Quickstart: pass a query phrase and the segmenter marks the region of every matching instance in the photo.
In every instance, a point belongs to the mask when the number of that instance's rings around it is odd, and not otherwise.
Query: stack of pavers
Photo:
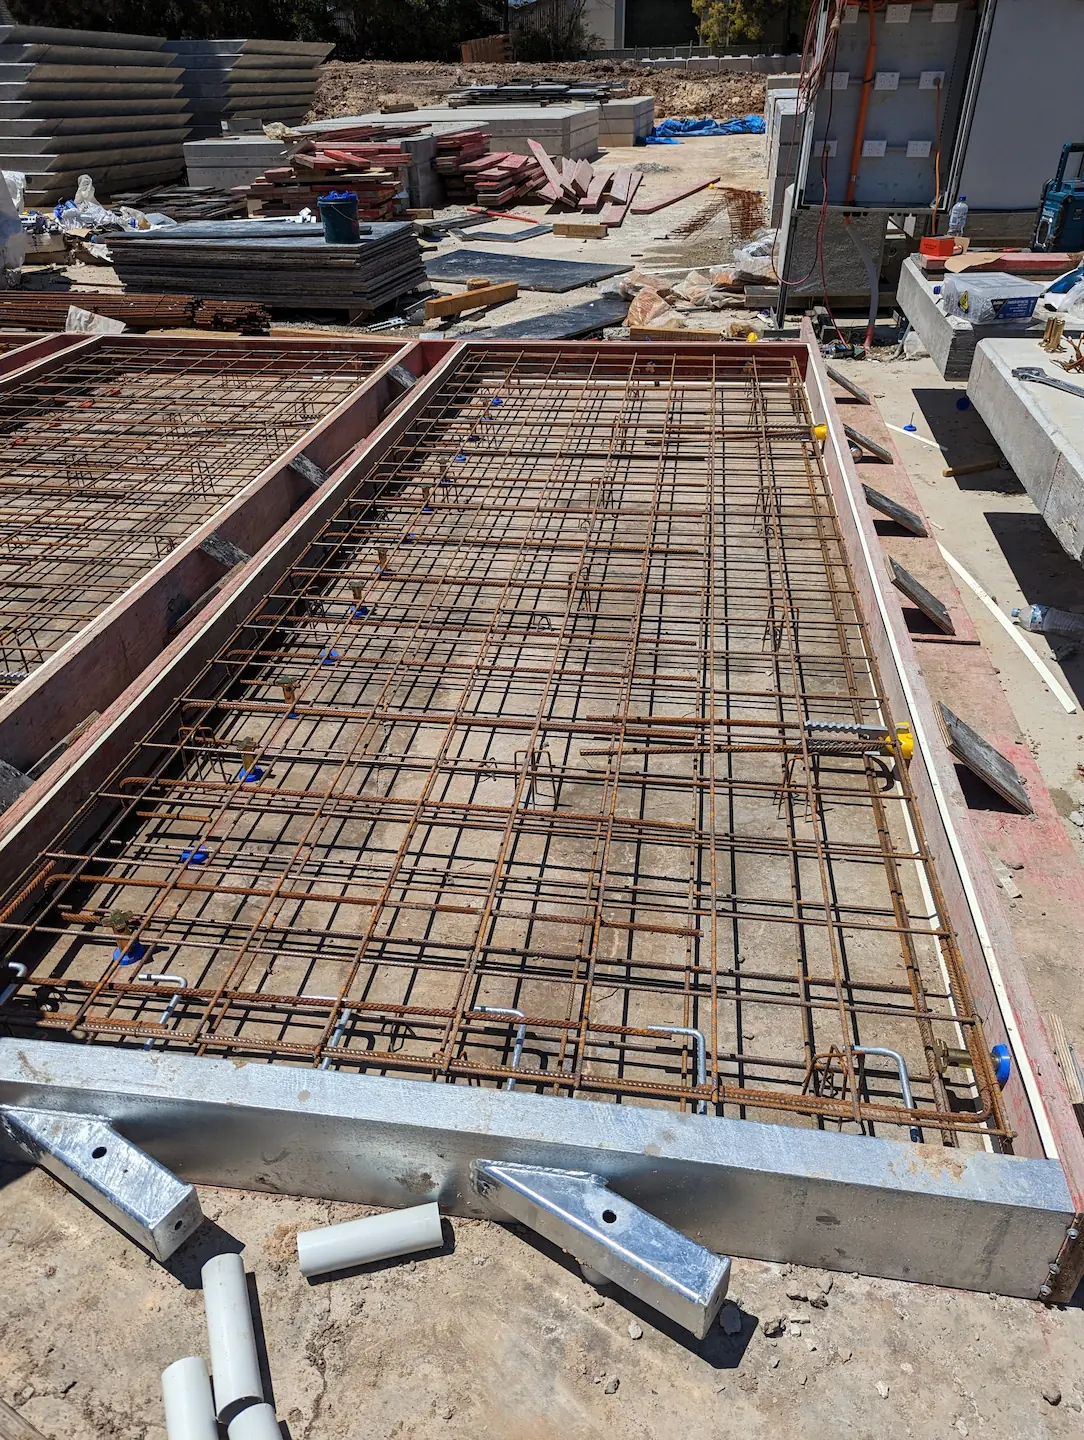
[[[334,48],[332,44],[250,39],[178,40],[167,42],[175,63],[183,67],[183,92],[192,112],[192,135],[195,140],[221,134],[223,123],[243,119],[261,123],[280,122],[290,125],[301,123],[313,104],[321,63]]]
[[[357,138],[336,136],[321,142],[306,139],[292,155],[288,164],[269,168],[251,184],[234,188],[232,193],[259,204],[260,215],[297,215],[305,206],[315,211],[319,198],[337,190],[355,193],[359,201],[359,219],[383,221],[402,213],[407,192],[407,176],[413,158],[389,132],[361,126]]]
[[[74,195],[80,174],[91,175],[100,200],[116,191],[175,180],[183,170],[182,146],[188,132],[187,103],[182,94],[182,74],[162,37],[105,33],[21,25],[0,25],[0,168],[27,174],[25,206],[43,208]]]
[[[261,303],[272,309],[347,311],[353,317],[370,314],[420,287],[429,290],[415,228],[409,221],[363,225],[359,242],[346,245],[327,245],[321,226],[282,219],[186,223],[149,231],[130,231],[108,240],[113,266],[125,286],[143,292],[186,293],[201,297],[222,295]]]

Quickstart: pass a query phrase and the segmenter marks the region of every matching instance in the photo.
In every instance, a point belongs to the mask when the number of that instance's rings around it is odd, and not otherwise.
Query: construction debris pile
[[[508,152],[490,153],[488,137],[450,134],[437,138],[438,154],[433,166],[444,179],[450,201],[495,209],[529,197],[579,211],[608,228],[621,224],[643,177],[641,172],[629,166],[593,166],[589,161],[550,157],[536,140],[527,141],[531,154],[526,156]]]
[[[124,284],[132,288],[248,300],[279,309],[345,311],[352,317],[368,314],[421,287],[428,287],[416,233],[409,221],[364,225],[357,244],[329,245],[320,226],[283,219],[185,223],[152,231],[130,232],[109,240],[115,270]]]
[[[175,221],[224,219],[246,215],[245,199],[213,186],[199,186],[193,187],[177,185],[116,194],[112,197],[113,203],[143,212],[164,215]]]
[[[593,103],[626,96],[629,92],[625,81],[557,81],[556,80],[527,81],[488,85],[455,85],[448,92],[448,103],[453,106],[484,105],[534,104],[560,101],[564,103]]]
[[[88,174],[103,192],[176,179],[183,170],[182,144],[188,133],[187,103],[182,93],[182,73],[162,37],[44,29],[32,26],[0,25],[0,63],[3,67],[4,101],[0,115],[0,169],[26,174],[25,206],[46,207],[74,194],[80,174]]]
[[[301,123],[311,108],[318,84],[320,64],[334,48],[333,44],[254,39],[192,40],[170,40],[166,47],[182,70],[182,93],[191,111],[192,139],[220,134],[223,120],[251,119],[258,122],[273,120],[288,124]]]
[[[357,195],[359,220],[385,222],[403,210],[399,197],[404,188],[413,157],[397,143],[400,135],[415,134],[414,129],[390,130],[372,126],[359,126],[319,140],[307,139],[292,154],[288,164],[271,167],[249,185],[234,188],[231,193],[241,199],[258,201],[261,215],[298,215],[306,206],[314,210],[320,197],[343,188]]]

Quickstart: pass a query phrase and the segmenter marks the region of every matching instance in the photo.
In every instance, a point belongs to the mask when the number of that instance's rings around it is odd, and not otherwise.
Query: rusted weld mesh
[[[10,676],[31,671],[179,544],[333,409],[390,356],[388,346],[281,346],[269,341],[241,347],[188,338],[168,345],[104,342],[88,353],[72,355],[34,378],[0,392],[0,432],[4,456],[0,471],[0,671]]]
[[[566,351],[467,349],[368,477],[378,500],[349,500],[46,855],[3,915],[7,956],[31,970],[7,1011],[14,1027],[123,1044],[403,1076],[679,1108],[867,1132],[980,1144],[979,1130],[1005,1131],[987,1056],[870,648],[795,361],[761,347],[687,353],[571,346]],[[884,754],[849,737],[807,732],[808,720],[884,726]],[[893,1062],[857,1053],[866,1045],[899,1050],[909,1070],[915,1108],[907,1113]],[[937,1042],[969,1051],[973,1068],[936,1069]]]

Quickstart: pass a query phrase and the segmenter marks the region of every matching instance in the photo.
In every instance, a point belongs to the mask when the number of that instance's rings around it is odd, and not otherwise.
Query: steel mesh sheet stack
[[[334,48],[332,44],[250,39],[180,40],[167,42],[176,64],[183,67],[183,92],[192,111],[192,139],[200,139],[221,134],[222,122],[243,119],[263,123],[277,121],[289,124],[302,123],[313,103],[321,63]]]
[[[164,37],[106,33],[22,25],[0,25],[0,168],[27,174],[26,207],[43,207],[74,195],[79,175],[90,174],[102,199],[114,191],[173,180],[183,171],[183,143],[188,134],[187,102],[182,94],[182,71],[165,47]]]
[[[364,227],[358,244],[327,245],[321,227],[284,220],[189,222],[150,232],[133,232],[108,240],[114,266],[123,283],[134,290],[216,296],[257,301],[272,309],[330,309],[371,312],[420,287],[429,288],[414,227],[408,222],[374,223]]]

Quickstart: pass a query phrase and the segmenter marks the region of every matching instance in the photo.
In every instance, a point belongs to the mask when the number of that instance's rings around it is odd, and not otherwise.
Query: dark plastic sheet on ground
[[[678,144],[684,138],[764,133],[765,125],[763,116],[750,114],[744,117],[725,122],[717,122],[709,117],[700,119],[688,118],[668,118],[659,123],[645,139],[644,144]]]
[[[425,266],[430,279],[457,281],[483,276],[493,282],[516,281],[522,288],[561,293],[632,270],[632,264],[611,265],[543,258],[470,249],[453,251],[429,260]]]
[[[514,339],[519,338],[537,340],[575,338],[590,334],[607,327],[621,325],[626,317],[630,301],[620,295],[604,295],[579,305],[457,337],[468,341]]]

